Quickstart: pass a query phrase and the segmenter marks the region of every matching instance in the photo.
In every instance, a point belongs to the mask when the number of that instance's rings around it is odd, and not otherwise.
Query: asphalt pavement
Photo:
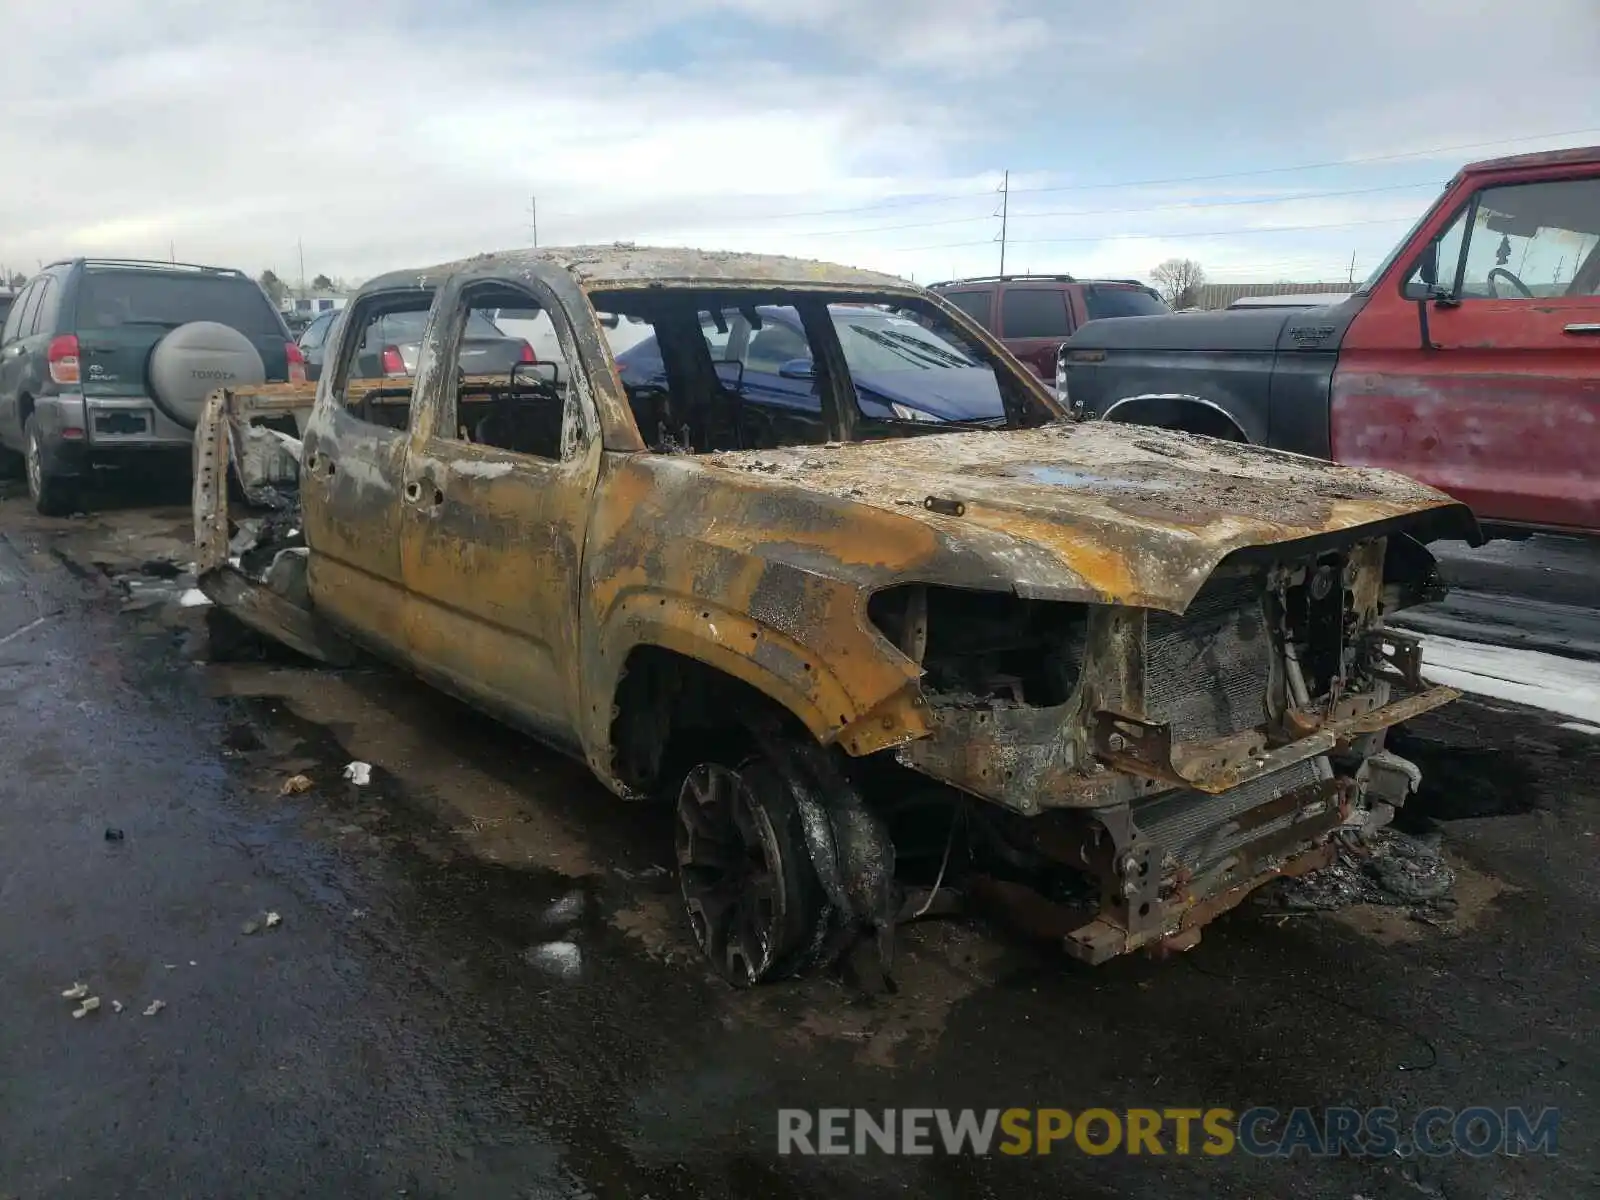
[[[1383,907],[1291,914],[1264,897],[1213,925],[1196,950],[1169,960],[1130,958],[1091,970],[974,920],[927,921],[906,930],[896,995],[867,995],[833,976],[734,993],[699,964],[675,906],[667,814],[614,800],[581,769],[415,682],[378,668],[331,672],[285,661],[205,662],[206,609],[182,607],[185,510],[126,507],[51,523],[11,494],[0,513],[0,1197],[888,1197],[1562,1198],[1600,1195],[1596,966],[1600,966],[1600,871],[1596,871],[1600,741],[1529,710],[1463,701],[1406,733],[1428,780],[1407,819],[1438,832],[1458,875],[1453,918],[1425,923]],[[779,1107],[1294,1107],[1558,1107],[1561,1139],[1555,1156],[1260,1160],[1243,1156],[1091,1156],[1069,1148],[1041,1158],[779,1157]],[[79,1019],[62,992],[79,981],[102,1005]],[[373,768],[365,786],[343,778],[352,760]]]

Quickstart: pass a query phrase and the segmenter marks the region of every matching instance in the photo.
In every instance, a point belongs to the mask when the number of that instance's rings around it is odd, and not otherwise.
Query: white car
[[[508,337],[524,339],[531,345],[538,362],[556,364],[558,381],[566,368],[549,315],[538,309],[503,309],[483,310],[485,315]],[[597,313],[614,357],[651,336],[651,325],[637,318],[607,313]]]

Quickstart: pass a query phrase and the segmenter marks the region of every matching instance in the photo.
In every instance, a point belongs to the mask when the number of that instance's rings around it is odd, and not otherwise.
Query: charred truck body
[[[1438,594],[1429,539],[1477,535],[1468,510],[1407,478],[1187,434],[1067,420],[1051,395],[999,343],[938,297],[888,276],[784,258],[601,246],[497,255],[375,279],[350,304],[320,383],[214,393],[197,435],[195,511],[203,589],[248,624],[314,656],[337,660],[352,641],[585,761],[615,794],[676,804],[678,865],[689,924],[714,966],[737,984],[793,973],[871,932],[888,958],[896,922],[949,894],[1026,896],[1055,923],[1069,952],[1094,963],[1142,945],[1192,945],[1202,925],[1269,879],[1325,863],[1334,831],[1384,820],[1417,784],[1416,769],[1382,750],[1385,729],[1455,696],[1422,683],[1417,643],[1382,628],[1386,613]],[[970,424],[868,419],[857,404],[851,366],[870,357],[873,371],[905,370],[904,386],[940,388],[942,366],[991,372],[1005,418]],[[569,368],[562,376],[525,362],[495,377],[474,374],[460,347],[472,312],[499,307],[548,311]],[[363,378],[358,351],[367,324],[401,310],[430,314],[414,379]],[[666,382],[624,387],[597,314],[621,314],[654,326]],[[785,378],[812,378],[814,407],[773,408],[743,378],[780,354]],[[808,345],[762,344],[761,306],[793,306]],[[253,503],[298,511],[266,522],[227,509],[230,470]],[[829,305],[876,304],[894,320],[836,325]],[[304,531],[274,542],[262,528]]]

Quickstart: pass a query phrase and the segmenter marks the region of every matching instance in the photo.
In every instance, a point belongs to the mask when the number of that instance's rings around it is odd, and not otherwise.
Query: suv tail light
[[[293,342],[285,342],[285,349],[288,368],[288,382],[293,383],[305,383],[307,378],[305,357],[299,346]]]
[[[80,382],[80,350],[78,338],[73,333],[54,337],[49,343],[47,349],[47,359],[50,378],[55,384],[76,384]]]
[[[386,377],[403,377],[408,374],[399,349],[393,345],[384,346],[381,356],[381,369]]]
[[[519,362],[525,364],[534,364],[538,362],[537,357],[530,343],[524,340],[522,346]]]

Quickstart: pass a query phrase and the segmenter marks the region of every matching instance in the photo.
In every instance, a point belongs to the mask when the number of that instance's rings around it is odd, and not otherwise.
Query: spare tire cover
[[[265,382],[265,367],[260,353],[245,335],[229,326],[215,322],[197,320],[172,330],[156,345],[150,357],[149,376],[152,399],[165,414],[192,430],[200,416],[206,395],[218,388],[257,385]]]

